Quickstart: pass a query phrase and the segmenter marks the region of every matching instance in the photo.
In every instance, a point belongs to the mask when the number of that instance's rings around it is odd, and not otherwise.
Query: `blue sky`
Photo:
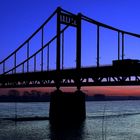
[[[59,5],[64,9],[76,13],[80,12],[96,20],[115,27],[124,30],[140,34],[140,27],[139,29],[140,21],[140,16],[139,4],[140,4],[139,0],[124,0],[126,1],[118,0],[85,0],[81,1],[69,0],[70,1],[62,0],[11,0],[13,1],[7,0],[0,0],[0,17],[1,21],[0,25],[0,40],[1,50],[0,61],[9,54],[25,41],[29,37],[46,19]],[[113,36],[114,32],[106,31],[106,35],[102,34],[101,49],[101,62],[106,64],[111,63],[112,59],[117,58],[117,45],[115,40],[116,36]],[[138,39],[134,42],[135,39],[129,39],[128,37],[126,44],[129,44],[126,50],[126,58],[134,58],[134,57],[138,58],[139,52],[138,54],[139,45],[138,47],[139,42]],[[93,42],[92,34],[89,35],[89,28],[85,27],[84,33],[88,34],[88,38],[82,43],[87,47],[91,45],[87,42]],[[86,51],[88,52],[83,54],[83,65],[88,65],[90,58],[87,58],[86,63],[85,60],[86,54],[91,53],[91,50],[94,51],[94,47]],[[93,56],[89,55],[93,59],[93,63],[96,63],[96,57],[93,51]],[[111,49],[110,59],[108,53]],[[65,64],[67,67],[67,60]],[[110,41],[113,44],[109,44]],[[74,62],[74,60],[71,62],[70,63]]]

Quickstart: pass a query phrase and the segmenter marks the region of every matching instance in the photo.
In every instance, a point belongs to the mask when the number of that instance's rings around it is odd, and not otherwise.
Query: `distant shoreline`
[[[109,100],[105,99],[107,100],[86,100],[86,102],[96,102],[109,101],[136,101],[140,100],[140,99],[115,99]],[[0,103],[43,103],[48,102],[48,103],[51,101],[0,101]]]
[[[29,103],[34,102],[50,102],[51,95],[48,93],[46,93],[44,94],[37,91],[32,91],[31,93],[27,92],[23,92],[25,93],[21,95],[17,92],[19,91],[11,90],[8,95],[0,95],[0,103],[8,102],[12,102],[16,103],[14,102],[26,103],[31,102]],[[107,96],[103,94],[102,94],[98,93],[100,94],[89,95],[85,94],[85,100],[88,101],[116,101],[133,100],[140,100],[140,96]],[[65,94],[68,95],[70,94]]]

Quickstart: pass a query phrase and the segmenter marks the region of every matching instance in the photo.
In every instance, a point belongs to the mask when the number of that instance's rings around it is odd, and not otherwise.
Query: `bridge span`
[[[3,88],[13,88],[32,87],[73,87],[92,86],[113,86],[132,85],[140,85],[140,66],[138,65],[139,66],[134,66],[132,67],[128,66],[122,67],[110,66],[90,67],[81,68],[80,70],[74,69],[66,69],[58,71],[54,70],[50,71],[36,72],[18,73],[14,74],[9,74],[1,75],[0,82],[0,87]]]
[[[0,62],[1,73],[0,76],[0,88],[36,87],[57,87],[58,90],[62,86],[75,86],[79,89],[82,86],[108,86],[131,85],[140,85],[140,67],[139,62],[136,64],[132,64],[134,60],[128,60],[124,58],[125,48],[125,39],[128,35],[136,38],[140,38],[140,35],[121,30],[107,25],[94,20],[80,13],[76,14],[67,11],[62,9],[63,8],[58,7],[54,12],[34,33],[22,44],[13,52],[8,56]],[[101,48],[100,47],[101,36],[100,29],[102,28],[116,32],[117,36],[117,44],[118,48],[116,61],[121,62],[131,62],[126,65],[121,65],[115,66],[113,63],[108,66],[104,66],[100,64],[100,52]],[[96,44],[96,66],[82,67],[81,61],[82,37],[82,21],[95,25],[96,29],[96,36],[95,40]],[[65,31],[71,27],[75,29],[76,39],[76,45],[75,43],[76,51],[76,56],[75,67],[68,69],[64,68],[64,56],[65,50],[68,46],[65,46]],[[56,25],[57,29],[54,37],[52,37],[49,41],[45,42],[44,40],[45,36],[45,32],[46,26],[55,15],[56,17]],[[50,44],[55,43],[54,47],[56,48],[56,65],[54,70],[51,70],[50,67],[52,59],[50,59]],[[31,43],[34,37],[39,34],[40,36],[40,41],[41,47],[35,52],[31,54]],[[25,55],[26,57],[25,59],[19,62],[21,56]],[[33,65],[33,69],[29,69],[31,64]],[[19,51],[23,49],[24,53]],[[38,58],[40,61],[40,63],[37,62]],[[46,66],[43,64],[46,63]],[[10,62],[11,64],[7,63]],[[40,68],[40,70],[37,69]]]
[[[127,36],[136,38],[140,39],[140,35],[121,30],[105,24],[99,22],[80,13],[74,14],[63,9],[58,7],[46,21],[22,44],[14,51],[0,62],[0,88],[11,88],[34,87],[56,87],[56,91],[51,95],[50,110],[50,119],[52,123],[57,122],[63,122],[64,120],[68,120],[67,122],[83,121],[86,117],[85,106],[85,94],[79,89],[83,86],[113,86],[136,85],[140,85],[140,65],[139,60],[129,59],[125,59],[125,39]],[[96,36],[93,41],[96,42],[96,48],[94,52],[96,52],[96,66],[82,67],[81,61],[82,57],[81,55],[82,45],[82,21],[94,25],[96,29],[95,32]],[[117,57],[115,61],[113,59],[111,64],[104,66],[100,64],[100,54],[101,30],[102,28],[108,30],[115,32],[117,36]],[[75,46],[76,54],[75,67],[67,69],[64,66],[64,62],[65,50],[68,46],[65,46],[65,33],[70,27],[74,28],[75,34]],[[46,34],[45,36],[46,27],[50,21],[54,16],[56,19],[56,31],[53,37],[46,41],[45,40]],[[76,94],[69,95],[62,93],[60,89],[62,87],[77,87]],[[32,40],[37,36],[39,36],[40,44],[39,49],[32,53],[31,51],[32,47],[31,48]],[[56,58],[54,57],[50,60],[50,46],[52,45],[56,51]],[[55,58],[55,69],[51,71],[50,64]],[[27,58],[21,59],[24,55]],[[32,63],[32,69],[29,67]],[[110,55],[111,51],[107,54]],[[71,38],[70,34],[68,37]],[[38,64],[38,59],[40,61]],[[35,42],[35,46],[37,45]]]

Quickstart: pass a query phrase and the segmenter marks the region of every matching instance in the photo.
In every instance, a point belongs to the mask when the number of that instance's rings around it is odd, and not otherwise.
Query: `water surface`
[[[49,103],[0,103],[0,140],[139,140],[140,136],[140,101],[103,101],[99,102],[87,102],[86,104],[87,118],[85,122],[81,126],[72,128],[52,129],[50,125],[48,120],[40,121],[22,121],[16,122],[9,120],[3,120],[3,118],[14,118],[16,115],[18,118],[23,117],[47,117],[49,113]]]

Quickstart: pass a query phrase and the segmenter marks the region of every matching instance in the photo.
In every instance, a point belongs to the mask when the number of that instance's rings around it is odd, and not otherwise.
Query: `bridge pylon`
[[[86,118],[85,103],[85,94],[81,91],[77,91],[74,93],[64,93],[60,90],[57,90],[52,93],[51,93],[50,110],[49,115],[50,119],[50,123],[55,127],[56,126],[60,126],[78,125],[82,123],[85,119]]]

